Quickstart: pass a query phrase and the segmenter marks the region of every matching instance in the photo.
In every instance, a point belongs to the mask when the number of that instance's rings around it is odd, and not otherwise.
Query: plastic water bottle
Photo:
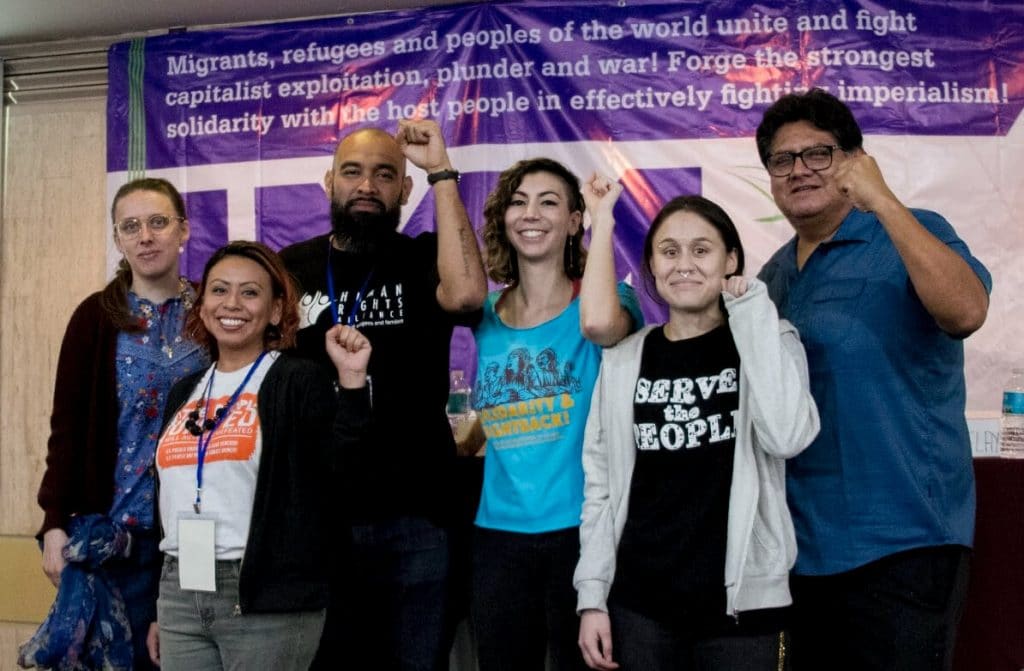
[[[460,454],[476,447],[471,445],[472,430],[476,419],[476,414],[471,405],[471,390],[465,379],[463,370],[453,368],[450,372],[450,384],[447,408],[446,407],[449,422]]]
[[[452,369],[450,373],[450,385],[446,412],[453,428],[468,416],[471,410],[470,397],[471,390],[465,379],[464,371],[460,369]]]
[[[1024,459],[1024,368],[1015,368],[1004,390],[1001,425],[1000,444],[1000,456],[1010,458],[1019,458]]]

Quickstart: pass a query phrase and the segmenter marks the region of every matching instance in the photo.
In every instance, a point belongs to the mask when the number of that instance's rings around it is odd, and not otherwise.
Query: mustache
[[[359,197],[348,200],[344,205],[344,209],[349,212],[356,204],[363,203],[373,203],[382,211],[386,211],[386,205],[379,199],[371,197]]]

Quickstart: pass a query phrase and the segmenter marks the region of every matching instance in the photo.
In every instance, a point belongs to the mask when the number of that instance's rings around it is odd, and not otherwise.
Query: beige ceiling
[[[163,31],[172,28],[258,22],[374,11],[383,11],[453,3],[457,0],[119,0],[0,0],[0,56],[16,51],[21,44]]]
[[[133,37],[158,35],[172,29],[199,29],[219,26],[267,22],[377,11],[397,10],[456,3],[457,0],[0,0],[0,57],[3,67],[2,103],[15,104],[35,101],[62,100],[105,95],[107,84],[107,48],[112,43]]]

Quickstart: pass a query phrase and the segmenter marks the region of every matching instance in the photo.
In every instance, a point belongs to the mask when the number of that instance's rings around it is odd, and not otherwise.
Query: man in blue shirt
[[[777,251],[760,272],[781,315],[797,325],[808,356],[812,390],[821,416],[821,433],[805,452],[787,463],[788,494],[800,551],[791,581],[794,600],[791,649],[794,669],[919,670],[948,668],[965,591],[974,519],[974,483],[966,421],[962,340],[979,328],[986,318],[992,278],[946,221],[934,212],[907,209],[889,190],[875,160],[862,149],[862,133],[846,104],[817,88],[805,94],[782,96],[766,113],[755,135],[760,156],[769,173],[774,200],[797,232],[795,238]]]

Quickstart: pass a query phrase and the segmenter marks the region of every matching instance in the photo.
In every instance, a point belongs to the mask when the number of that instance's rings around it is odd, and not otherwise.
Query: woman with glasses
[[[190,232],[183,198],[169,181],[146,177],[124,184],[116,193],[112,208],[114,243],[123,255],[113,279],[103,290],[88,297],[76,308],[66,329],[58,361],[46,469],[37,499],[45,514],[41,530],[43,571],[59,589],[57,602],[46,625],[22,653],[40,663],[74,657],[114,663],[134,660],[134,670],[151,668],[145,643],[149,623],[154,619],[157,582],[154,572],[161,561],[154,517],[154,454],[168,391],[175,382],[206,365],[208,357],[199,345],[182,337],[183,323],[195,297],[192,285],[179,274],[179,258]],[[96,616],[121,644],[100,645],[85,638],[88,597],[103,599],[88,588],[104,584],[117,589],[124,610],[112,605]],[[96,561],[83,556],[83,548],[99,547],[110,556],[93,575],[82,567]],[[65,551],[81,561],[66,566]],[[81,618],[73,617],[66,608],[82,608]]]
[[[579,642],[588,666],[605,671],[774,670],[785,666],[785,607],[791,603],[787,577],[796,555],[795,535],[785,499],[784,460],[802,451],[818,433],[818,416],[810,393],[805,355],[794,327],[780,320],[762,282],[743,279],[744,253],[735,225],[719,205],[696,195],[670,200],[652,222],[644,244],[644,273],[649,294],[668,307],[669,322],[642,330],[605,352],[587,423],[583,457],[586,483],[581,530],[581,553],[574,579],[581,616]]]
[[[582,440],[590,397],[604,345],[612,345],[643,323],[633,288],[615,281],[612,241],[612,210],[622,186],[596,175],[581,188],[578,178],[561,163],[544,158],[521,161],[502,173],[486,204],[483,234],[489,276],[507,286],[489,295],[476,331],[480,375],[474,401],[487,436],[483,486],[473,542],[471,618],[476,633],[480,671],[543,671],[547,656],[554,671],[583,668],[576,640],[577,624],[571,578],[579,552],[579,516],[583,497]],[[583,210],[591,215],[591,245],[589,255],[583,246]]]
[[[327,519],[337,508],[335,465],[351,445],[360,445],[369,422],[370,395],[366,373],[371,348],[368,340],[352,327],[338,324],[326,332],[325,347],[338,375],[332,380],[318,364],[280,352],[294,347],[299,321],[297,292],[279,256],[260,242],[235,241],[217,251],[206,264],[196,305],[187,319],[186,333],[209,350],[215,363],[172,388],[156,458],[160,481],[159,504],[165,557],[157,602],[158,630],[151,637],[151,653],[164,671],[217,671],[223,669],[308,670],[319,643],[324,622],[331,543]]]

